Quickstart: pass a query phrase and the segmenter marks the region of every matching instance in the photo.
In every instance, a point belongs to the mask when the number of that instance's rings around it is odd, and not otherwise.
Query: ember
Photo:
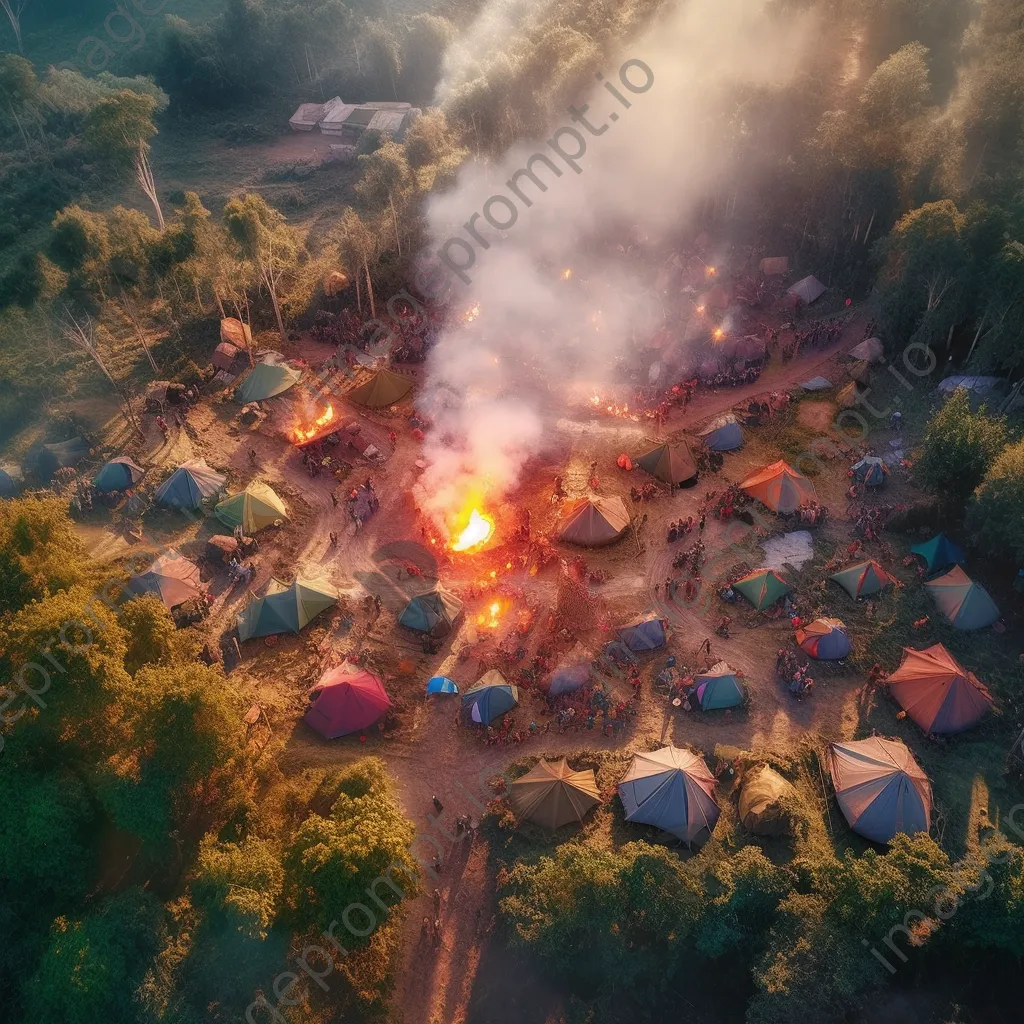
[[[480,303],[475,303],[467,309],[463,315],[463,318],[466,323],[471,323],[479,316],[480,310]]]
[[[452,551],[465,552],[478,548],[487,542],[493,534],[494,528],[494,521],[480,513],[477,509],[473,509],[466,527],[460,532],[451,545]]]
[[[497,628],[499,624],[499,615],[501,611],[501,606],[499,602],[494,602],[488,607],[489,619],[487,614],[481,613],[477,618],[477,625],[488,628]]]
[[[325,412],[318,417],[309,428],[296,427],[292,433],[292,438],[296,443],[301,444],[312,439],[322,432],[323,428],[333,420],[334,416],[333,406],[328,404]]]

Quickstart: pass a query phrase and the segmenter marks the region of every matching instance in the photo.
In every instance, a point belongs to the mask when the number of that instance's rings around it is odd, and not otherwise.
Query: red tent
[[[978,722],[993,701],[987,689],[973,674],[962,667],[941,643],[920,651],[904,647],[903,664],[887,679],[891,694],[921,728],[930,733],[956,733],[966,729]]]
[[[379,677],[350,664],[344,663],[325,673],[310,694],[310,706],[304,718],[309,726],[330,740],[367,728],[377,722],[392,704]]]

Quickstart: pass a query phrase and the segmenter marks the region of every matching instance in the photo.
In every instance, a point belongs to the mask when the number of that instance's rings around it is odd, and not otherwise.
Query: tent
[[[822,376],[815,376],[809,380],[801,383],[801,387],[807,391],[819,391],[831,389],[832,385],[828,379]]]
[[[561,540],[581,546],[596,547],[609,544],[618,539],[629,526],[630,516],[621,498],[615,496],[608,498],[591,497],[579,499],[564,512],[564,524],[559,535]]]
[[[729,708],[741,705],[745,699],[745,691],[733,670],[724,662],[719,662],[706,672],[697,675],[695,679],[697,700],[702,711],[706,711]]]
[[[794,589],[780,576],[772,569],[765,568],[757,570],[739,579],[732,584],[733,588],[749,600],[758,611],[765,610]]]
[[[554,696],[576,691],[591,679],[591,662],[578,660],[565,662],[554,670],[549,686],[549,695]]]
[[[641,468],[658,479],[673,485],[677,485],[696,480],[698,472],[694,456],[686,442],[672,444],[662,443],[635,460]]]
[[[875,363],[883,360],[884,352],[884,348],[881,340],[876,337],[872,337],[866,339],[853,348],[848,353],[849,357],[859,361],[865,361],[869,363]]]
[[[905,647],[903,660],[899,668],[888,677],[888,683],[891,695],[926,733],[944,734],[961,732],[974,725],[992,704],[992,698],[987,689],[972,673],[964,669],[941,643],[920,651]]]
[[[252,336],[250,326],[233,317],[222,318],[220,325],[220,336],[221,342],[230,344],[238,350],[252,347]]]
[[[531,820],[551,831],[571,822],[581,822],[589,811],[601,802],[594,770],[573,771],[564,758],[551,763],[542,758],[528,773],[511,783],[509,799],[517,818]]]
[[[132,597],[143,596],[149,594],[156,595],[168,609],[202,596],[199,567],[172,549],[155,561],[145,572],[132,576],[126,585],[126,589]]]
[[[42,482],[48,482],[58,469],[76,467],[89,453],[89,444],[82,438],[77,436],[66,441],[35,446],[26,458],[26,468],[30,469]]]
[[[722,452],[735,450],[742,446],[744,439],[742,429],[736,417],[730,413],[717,418],[701,431],[699,435],[708,450]]]
[[[382,367],[370,379],[349,391],[346,397],[352,401],[370,408],[380,408],[393,405],[406,396],[414,386],[413,380]]]
[[[233,368],[235,360],[238,356],[239,350],[235,345],[227,341],[222,341],[215,349],[211,358],[211,362],[214,368],[220,370],[229,371]]]
[[[964,389],[977,398],[986,398],[994,396],[1000,396],[1006,392],[1008,386],[1006,379],[990,376],[953,375],[942,380],[937,386],[937,390],[944,395],[949,396],[959,389]]]
[[[618,785],[618,793],[624,807],[626,821],[654,825],[689,843],[704,829],[713,830],[720,814],[714,795],[716,780],[701,757],[688,750],[667,746],[652,752],[635,754],[628,770]]]
[[[429,634],[435,637],[447,636],[463,611],[463,602],[438,584],[432,591],[412,598],[399,617],[399,624],[416,631]]]
[[[235,399],[242,404],[265,400],[283,393],[295,385],[301,379],[302,371],[287,365],[278,353],[269,353],[253,367],[235,390]]]
[[[808,304],[813,303],[826,291],[826,287],[813,275],[804,278],[794,284],[786,293],[792,300]]]
[[[759,266],[761,273],[766,276],[773,276],[787,273],[789,269],[789,258],[784,256],[778,257],[765,257],[761,259]]]
[[[826,758],[840,808],[851,828],[866,839],[886,844],[898,833],[912,834],[929,831],[932,795],[930,782],[905,745],[899,741],[872,737],[864,740],[830,745]]]
[[[933,572],[957,564],[963,564],[966,560],[965,552],[948,539],[944,534],[938,534],[930,540],[916,545],[912,545],[910,549],[913,554],[917,555],[923,559],[929,572]]]
[[[857,403],[860,396],[860,390],[855,382],[851,382],[844,387],[836,396],[836,401],[839,407],[845,409],[853,408]]]
[[[169,476],[155,491],[155,497],[158,503],[175,508],[183,508],[192,509],[200,507],[204,498],[212,497],[226,485],[226,477],[210,468],[203,459],[195,459],[184,463]]]
[[[830,578],[836,582],[854,599],[873,595],[895,582],[895,579],[876,562],[869,559],[832,574]]]
[[[426,688],[426,694],[452,694],[457,695],[459,691],[458,687],[452,679],[442,676],[436,676],[429,679]]]
[[[486,725],[498,718],[518,705],[518,687],[508,683],[500,672],[492,669],[485,673],[475,686],[462,695],[461,704],[463,712],[468,711],[473,722]]]
[[[262,637],[289,632],[297,633],[319,614],[337,602],[338,594],[325,584],[313,583],[298,576],[290,586],[274,578],[264,587],[260,596],[252,598],[237,618],[239,638],[244,641],[254,637]]]
[[[880,486],[884,483],[888,473],[888,469],[883,459],[873,456],[866,456],[852,466],[851,471],[854,479],[870,487]]]
[[[618,630],[618,634],[620,639],[630,651],[639,652],[653,650],[664,646],[666,639],[664,624],[657,616],[652,615],[641,619]]]
[[[2,464],[0,468],[0,498],[11,498],[19,493],[24,481],[24,477],[20,467],[13,464]]]
[[[313,729],[329,740],[369,728],[383,717],[392,705],[379,676],[349,663],[344,663],[325,673],[310,692],[310,706],[303,719]]]
[[[102,493],[107,493],[129,489],[135,486],[142,478],[145,471],[130,458],[126,456],[121,456],[113,459],[105,464],[96,475],[93,482],[96,489]]]
[[[225,499],[214,507],[214,516],[231,529],[240,526],[246,534],[251,534],[280,520],[289,518],[284,503],[271,487],[258,481],[253,481],[241,492]]]
[[[795,637],[797,645],[809,656],[819,660],[840,660],[849,654],[851,647],[846,627],[841,620],[830,618],[818,618],[805,626],[796,630]]]
[[[739,816],[744,827],[755,835],[778,836],[790,832],[791,820],[787,805],[796,797],[796,790],[788,781],[767,765],[757,765],[745,775],[739,797]]]
[[[992,624],[1000,618],[999,609],[983,587],[973,582],[959,566],[956,566],[944,575],[925,583],[940,610],[955,628],[963,630],[981,629]]]
[[[741,482],[740,487],[749,495],[759,500],[771,510],[780,513],[794,513],[803,503],[816,499],[816,494],[813,484],[801,474],[797,472],[784,461],[780,460],[762,469]]]

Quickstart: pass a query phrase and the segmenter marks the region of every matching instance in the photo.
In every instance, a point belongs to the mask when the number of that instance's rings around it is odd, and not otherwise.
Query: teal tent
[[[883,459],[873,456],[866,456],[852,466],[851,471],[854,479],[868,487],[877,487],[884,484],[888,473],[888,469]]]
[[[270,353],[252,368],[249,373],[235,391],[235,399],[242,404],[264,400],[281,394],[296,384],[302,376],[302,371],[289,366],[284,362],[283,357],[276,353]]]
[[[498,670],[489,670],[478,682],[475,686],[462,695],[461,700],[462,711],[467,714],[473,723],[486,725],[498,718],[518,705],[518,690],[516,686],[508,683]]]
[[[254,597],[238,616],[237,623],[239,638],[243,641],[255,637],[261,637],[289,632],[297,633],[319,614],[337,602],[339,594],[327,585],[308,581],[299,576],[289,587],[277,579],[271,579],[260,596]]]
[[[857,599],[873,595],[894,583],[895,579],[876,562],[869,559],[832,574],[830,578],[841,586],[852,598]]]
[[[720,662],[706,672],[698,675],[695,680],[697,700],[701,709],[705,711],[729,708],[741,705],[745,699],[745,691],[733,670],[724,662]]]
[[[1000,616],[999,609],[985,589],[971,580],[959,566],[955,566],[948,573],[925,583],[940,610],[955,628],[963,630],[972,630],[984,628],[996,622]]]
[[[433,591],[412,598],[399,617],[399,624],[419,632],[428,633],[436,638],[448,635],[463,611],[463,602],[439,585]]]
[[[103,466],[94,479],[94,486],[102,493],[107,493],[129,489],[135,486],[142,478],[145,471],[130,458],[125,455],[111,460]]]
[[[929,572],[934,572],[948,567],[955,564],[962,564],[967,560],[963,550],[949,540],[945,535],[940,533],[928,541],[910,547],[911,552],[923,559]]]
[[[194,509],[201,507],[204,498],[212,497],[226,485],[226,477],[210,468],[203,459],[195,459],[183,464],[168,477],[156,490],[155,495],[156,501],[160,504],[174,508]]]
[[[733,583],[733,588],[749,600],[757,610],[761,611],[767,608],[790,592],[792,588],[787,582],[772,569],[760,569],[740,579]]]

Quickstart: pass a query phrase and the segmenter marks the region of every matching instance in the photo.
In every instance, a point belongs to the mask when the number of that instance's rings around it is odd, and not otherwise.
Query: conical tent
[[[787,295],[806,304],[810,304],[817,300],[824,292],[826,288],[817,278],[812,275],[800,280],[788,289]]]
[[[630,516],[621,498],[616,496],[608,498],[581,498],[566,510],[560,536],[563,541],[581,546],[592,547],[604,546],[617,540],[629,526]]]
[[[111,460],[104,465],[97,474],[93,482],[96,489],[102,493],[107,493],[124,490],[134,487],[142,478],[145,471],[130,458],[124,455]]]
[[[303,719],[313,729],[329,740],[368,728],[380,720],[392,705],[379,676],[345,662],[325,673],[310,693],[310,706]]]
[[[19,466],[11,464],[2,464],[0,468],[0,497],[7,498],[13,497],[19,493],[24,482],[24,476]]]
[[[887,678],[891,694],[912,719],[927,733],[945,734],[960,732],[974,725],[992,704],[992,699],[987,689],[974,675],[963,668],[941,643],[920,651],[905,647],[902,665]]]
[[[853,359],[865,361],[872,363],[880,361],[884,354],[884,348],[880,339],[873,337],[863,341],[849,351],[848,355]]]
[[[872,595],[877,593],[894,582],[894,578],[888,573],[876,562],[872,560],[866,560],[832,574],[830,578],[839,584],[854,599]]]
[[[379,408],[392,405],[404,398],[413,389],[414,383],[411,379],[382,367],[369,380],[349,391],[346,397],[352,401],[370,408]]]
[[[518,705],[518,690],[516,686],[508,683],[499,671],[492,669],[485,673],[475,686],[462,695],[461,701],[462,711],[468,712],[473,722],[486,725]]]
[[[688,445],[684,441],[674,444],[662,443],[634,460],[641,468],[658,479],[673,485],[678,485],[696,479],[698,472],[696,462]]]
[[[665,644],[666,636],[663,622],[657,616],[647,616],[618,630],[620,640],[625,644],[630,651],[639,652],[653,650],[661,647]]]
[[[221,501],[214,509],[215,516],[227,526],[233,529],[239,526],[249,535],[280,520],[289,518],[284,503],[270,486],[254,480],[244,490]]]
[[[766,609],[791,591],[792,587],[772,569],[759,569],[738,580],[733,583],[733,588],[749,600],[758,611]]]
[[[797,645],[811,657],[821,660],[838,660],[847,656],[851,648],[845,624],[841,620],[829,618],[818,618],[802,628],[796,630],[795,636]]]
[[[399,624],[419,632],[428,633],[436,637],[448,636],[463,610],[463,601],[438,585],[434,590],[411,599],[399,617]]]
[[[724,662],[720,662],[706,672],[697,675],[695,679],[697,700],[702,711],[707,711],[729,708],[741,705],[745,698],[744,688],[731,668]]]
[[[426,688],[426,694],[450,694],[457,695],[459,691],[457,684],[448,677],[436,676],[429,679]]]
[[[289,632],[297,633],[316,616],[337,602],[338,594],[325,584],[311,582],[299,577],[289,586],[276,579],[271,579],[260,596],[254,597],[238,616],[237,622],[239,638],[243,641],[253,638]]]
[[[133,596],[152,594],[160,598],[166,608],[171,609],[185,602],[201,596],[199,566],[172,550],[159,558],[144,572],[131,577],[126,585],[127,591]]]
[[[912,834],[929,831],[932,802],[932,791],[930,782],[905,745],[901,741],[872,738],[830,745],[827,760],[839,805],[847,821],[855,832],[874,842],[887,843],[898,833]]]
[[[744,778],[739,800],[739,813],[742,824],[749,831],[758,835],[777,836],[790,832],[791,818],[787,805],[796,795],[796,790],[788,781],[767,765],[759,765],[749,771]]]
[[[701,757],[687,750],[667,745],[657,751],[635,754],[627,772],[618,785],[618,792],[624,808],[626,821],[653,825],[689,843],[704,829],[713,830],[720,814],[714,795],[716,780]]]
[[[158,503],[175,508],[199,509],[204,498],[212,497],[226,485],[226,477],[210,468],[203,459],[196,459],[183,464],[176,470],[156,489],[155,496]]]
[[[768,466],[747,478],[740,485],[741,489],[764,504],[773,511],[783,513],[793,513],[803,504],[816,498],[816,494],[813,484],[805,477],[793,469],[785,461],[781,460]]]
[[[933,572],[957,564],[962,564],[967,560],[964,551],[953,543],[943,534],[939,534],[926,542],[911,546],[910,551],[923,559],[929,572]]]
[[[1000,616],[999,609],[983,587],[973,582],[958,565],[941,577],[925,582],[941,612],[956,629],[971,630],[984,628],[996,622]]]
[[[565,758],[555,762],[548,762],[542,758],[530,772],[511,783],[510,800],[517,818],[530,820],[552,831],[570,822],[581,822],[589,811],[601,802],[593,768],[576,772],[569,767]]]
[[[880,458],[872,456],[866,456],[852,466],[853,478],[869,487],[875,487],[880,486],[884,483],[888,473],[888,469],[884,461]]]
[[[293,387],[301,378],[302,374],[301,370],[288,366],[280,355],[273,353],[266,356],[254,366],[235,390],[235,400],[242,404],[258,401],[262,401],[281,394]]]
[[[714,451],[732,451],[742,446],[744,437],[741,426],[734,415],[728,414],[717,418],[701,431],[699,435],[708,449]]]

